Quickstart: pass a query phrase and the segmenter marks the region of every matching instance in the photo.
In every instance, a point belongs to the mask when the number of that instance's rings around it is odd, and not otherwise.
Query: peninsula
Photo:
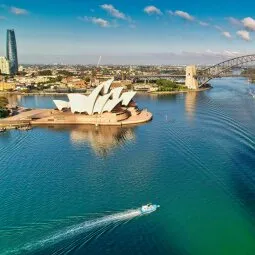
[[[0,126],[6,127],[10,126],[31,125],[59,125],[82,124],[103,125],[126,125],[137,124],[147,122],[152,119],[152,114],[146,110],[140,110],[137,106],[133,99],[136,93],[132,91],[124,92],[122,87],[110,89],[113,79],[111,79],[102,83],[93,90],[90,95],[86,96],[81,94],[68,94],[69,101],[57,100],[53,100],[56,106],[56,109],[24,109],[13,116],[0,120]]]

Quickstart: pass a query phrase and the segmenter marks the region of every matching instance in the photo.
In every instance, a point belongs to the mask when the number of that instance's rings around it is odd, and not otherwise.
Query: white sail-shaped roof
[[[136,94],[136,92],[130,91],[132,92],[127,92],[123,93],[121,97],[122,101],[122,105],[127,106],[128,106],[128,105],[133,98]]]
[[[67,102],[60,100],[53,100],[59,110],[66,108],[71,108],[71,112],[74,113],[78,112],[79,113],[86,113],[90,115],[96,113],[111,112],[120,102],[124,106],[128,106],[133,97],[135,96],[136,92],[126,92],[121,95],[124,88],[120,87],[110,90],[110,87],[114,79],[112,79],[102,83],[93,90],[91,94],[87,96],[80,94],[68,94],[69,102]]]
[[[58,109],[59,110],[61,111],[65,108],[70,108],[70,103],[62,100],[53,100],[54,103]]]
[[[115,99],[107,101],[107,102],[104,107],[103,110],[103,112],[110,112],[123,100],[119,98],[120,99]]]
[[[73,113],[77,112],[81,113],[85,112],[88,113],[88,97],[85,96],[80,94],[68,94],[68,97],[70,102],[71,112]]]
[[[103,90],[104,85],[103,84],[99,84],[101,85],[97,86],[87,98],[87,112],[89,115],[93,114],[93,111],[96,101],[98,98],[100,94]]]
[[[106,81],[100,84],[103,85],[104,89],[104,92],[102,93],[107,94],[109,92],[110,88],[111,85],[114,80],[115,79],[111,79]]]
[[[117,87],[119,88],[115,88],[111,90],[111,94],[113,99],[116,99],[120,98],[121,92],[122,94],[123,87]]]
[[[99,96],[95,104],[93,111],[93,113],[102,113],[103,111],[103,109],[105,105],[109,99],[111,95],[109,92],[108,94],[107,94],[103,96]]]

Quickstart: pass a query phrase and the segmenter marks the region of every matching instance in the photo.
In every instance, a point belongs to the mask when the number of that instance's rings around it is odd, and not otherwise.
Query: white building
[[[102,83],[93,90],[89,96],[87,96],[80,94],[68,94],[69,102],[61,100],[54,100],[55,104],[60,111],[66,108],[70,108],[72,113],[85,113],[89,115],[92,115],[96,113],[100,114],[106,112],[111,112],[119,105],[123,107],[128,107],[134,96],[135,96],[136,92],[128,92],[122,93],[123,88],[121,87],[115,88],[111,90],[110,89],[113,79],[107,81]]]
[[[19,72],[23,72],[25,69],[21,64],[18,69]]]
[[[37,84],[41,83],[50,82],[50,78],[56,78],[56,76],[42,76],[30,77],[26,77],[20,76],[22,77],[16,77],[16,81],[20,83],[27,84],[35,84],[33,83]]]
[[[6,75],[10,74],[10,61],[5,57],[0,57],[0,70],[1,74],[8,74]]]

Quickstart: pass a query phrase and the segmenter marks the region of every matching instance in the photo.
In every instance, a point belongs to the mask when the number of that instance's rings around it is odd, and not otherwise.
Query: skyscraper
[[[18,72],[18,63],[17,48],[15,34],[14,30],[7,30],[7,58],[10,62],[10,74],[17,74]]]

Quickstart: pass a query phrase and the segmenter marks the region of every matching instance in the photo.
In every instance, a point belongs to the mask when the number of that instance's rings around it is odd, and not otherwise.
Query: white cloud
[[[154,6],[148,6],[144,8],[144,12],[150,15],[154,14],[158,15],[162,15],[162,14],[161,10]]]
[[[0,16],[0,20],[6,20],[6,17],[4,16]]]
[[[13,7],[10,7],[10,12],[16,15],[27,15],[29,12],[25,9],[23,9],[15,7],[11,6]]]
[[[225,50],[223,51],[215,51],[208,49],[206,51],[198,52],[192,52],[182,51],[180,55],[183,55],[195,58],[199,57],[208,58],[212,58],[216,59],[218,58],[220,60],[217,60],[218,62],[222,60],[222,58],[225,59],[229,59],[243,55],[244,54],[236,51]]]
[[[112,16],[116,18],[126,20],[127,18],[125,14],[116,9],[113,5],[109,4],[104,4],[100,6],[101,8],[107,12]]]
[[[79,20],[87,22],[90,22],[104,28],[109,27],[110,27],[110,23],[106,20],[101,18],[93,17],[89,17],[85,16],[83,17],[78,17]]]
[[[250,41],[251,40],[250,35],[250,33],[248,31],[244,30],[239,30],[238,32],[237,30],[237,35],[241,38],[246,41]]]
[[[186,12],[177,10],[176,12],[175,10],[175,15],[180,17],[184,19],[189,21],[193,21],[195,18],[188,13]]]
[[[108,21],[101,18],[92,17],[91,19],[92,23],[93,23],[102,27],[109,27],[110,25]]]
[[[242,22],[239,20],[233,17],[229,17],[226,19],[230,22],[229,23],[235,26],[239,26],[242,25]]]
[[[255,31],[255,20],[253,18],[249,17],[245,18],[242,20],[242,22],[245,28],[249,29],[250,30]]]
[[[231,51],[225,50],[224,53],[226,56],[231,57],[235,57],[245,55],[245,53],[241,53],[237,51]]]
[[[210,25],[209,24],[209,23],[201,21],[199,21],[199,23],[200,25],[205,27]]]
[[[222,32],[222,35],[227,38],[230,39],[233,37],[231,36],[230,32],[224,31],[226,32]]]
[[[217,25],[215,25],[214,28],[222,32],[223,32],[223,28]]]

